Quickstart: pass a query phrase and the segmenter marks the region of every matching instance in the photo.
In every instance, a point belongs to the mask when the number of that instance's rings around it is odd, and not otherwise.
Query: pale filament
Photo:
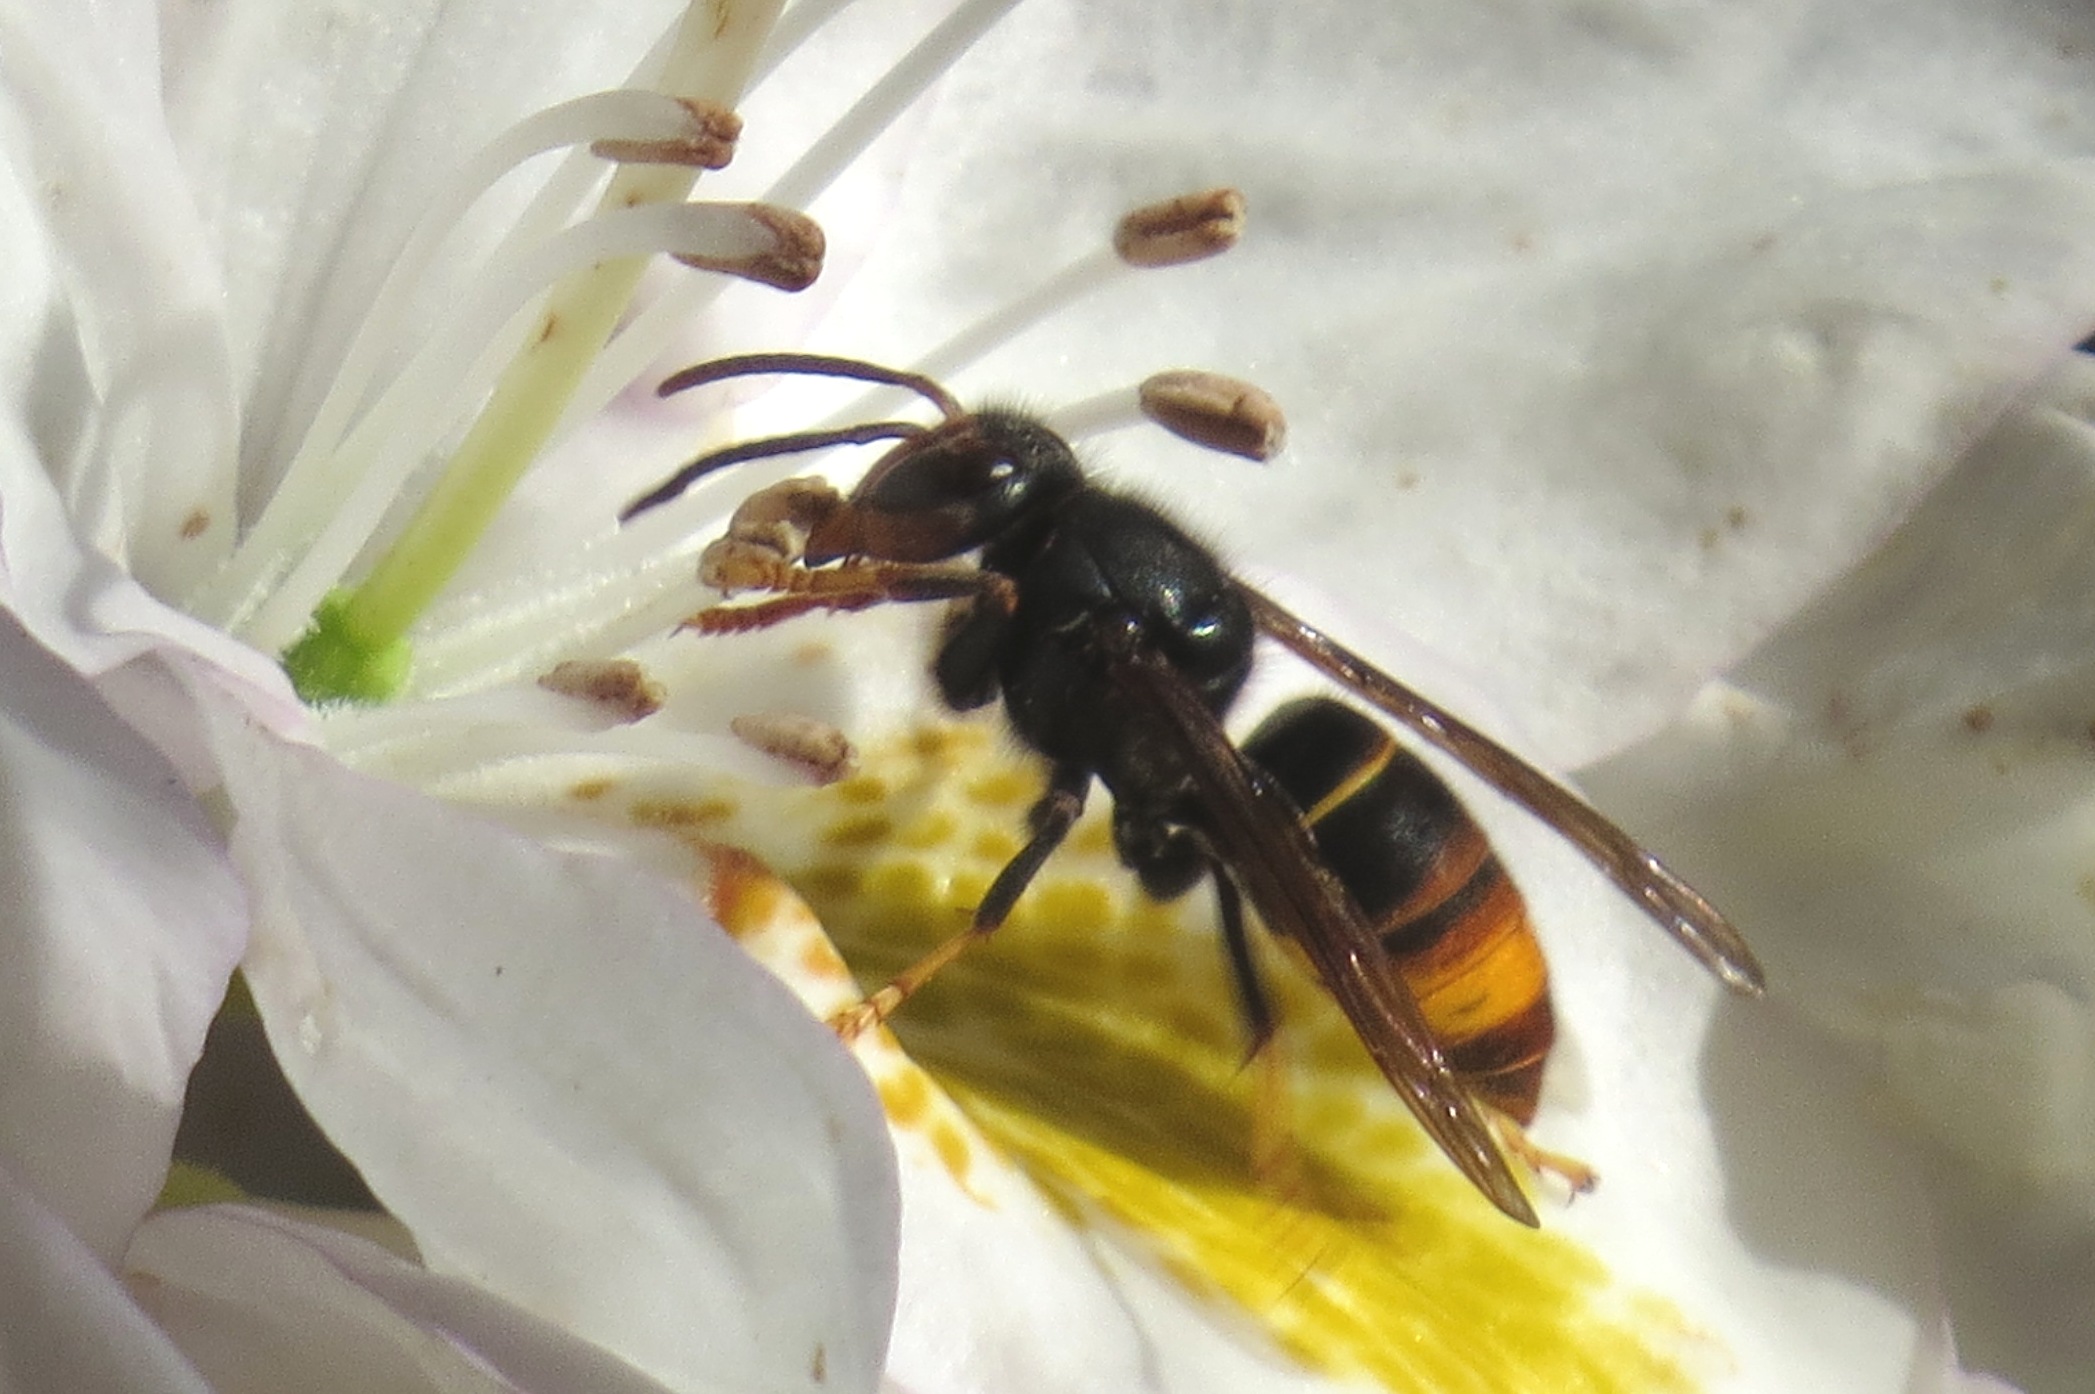
[[[349,569],[425,457],[456,423],[450,405],[480,401],[510,358],[541,294],[565,275],[601,261],[693,246],[727,252],[760,246],[741,205],[667,204],[615,210],[574,225],[487,269],[473,283],[469,294],[329,454],[328,472],[340,496],[320,532],[301,548],[294,564],[249,616],[238,619],[238,633],[256,646],[272,652],[296,637],[319,602]]]
[[[585,146],[543,185],[492,255],[513,260],[521,243],[537,241],[565,221],[608,167],[585,154],[588,142],[605,137],[649,138],[677,132],[690,118],[675,100],[649,92],[619,91],[595,94],[534,113],[491,140],[440,185],[445,195],[425,209],[401,246],[359,324],[269,502],[224,569],[186,602],[193,614],[229,626],[256,593],[273,584],[287,559],[339,504],[354,482],[332,459],[355,413],[367,403],[387,355],[397,352],[405,334],[404,309],[439,251],[471,207],[508,173],[534,156],[567,146]]]
[[[1017,0],[966,0],[931,30],[880,79],[761,196],[765,203],[805,210],[913,102],[1015,4]],[[577,388],[555,442],[594,415],[653,364],[674,340],[679,329],[716,297],[722,287],[715,281],[699,279],[678,284],[641,311],[605,348]]]
[[[553,577],[536,577],[512,599],[481,596],[469,631],[431,622],[419,641],[411,692],[424,695],[457,691],[476,682],[516,677],[558,654],[606,656],[665,630],[710,599],[682,559],[694,552],[692,510],[671,505],[577,548],[577,565]],[[966,0],[931,30],[763,195],[765,203],[802,208],[822,191],[1017,0]],[[659,359],[680,332],[722,289],[715,277],[696,277],[679,282],[636,313],[596,358],[572,397],[553,445],[597,413]],[[773,50],[782,55],[797,39],[779,37],[787,25],[801,22],[797,5],[774,33]]]
[[[1204,259],[1232,246],[1242,229],[1243,197],[1231,188],[1192,193],[1137,209],[1122,218],[1110,242],[1081,256],[992,310],[910,363],[910,370],[935,379],[951,378],[1058,313],[1112,285],[1124,276]],[[899,394],[882,389],[862,395],[815,429],[831,428],[852,420],[877,419],[894,411]],[[1097,429],[1116,429],[1142,420],[1140,412],[1126,419],[1112,415],[1119,394],[1108,394],[1083,404],[1078,419],[1097,423]]]

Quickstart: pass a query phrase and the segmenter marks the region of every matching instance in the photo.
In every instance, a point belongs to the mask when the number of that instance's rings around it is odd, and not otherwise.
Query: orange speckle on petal
[[[708,844],[700,849],[707,862],[710,874],[704,897],[707,908],[732,937],[742,938],[763,928],[777,917],[791,893],[760,858],[740,848]]]
[[[800,956],[800,968],[809,978],[844,981],[849,979],[848,968],[826,939],[815,939],[803,946]]]

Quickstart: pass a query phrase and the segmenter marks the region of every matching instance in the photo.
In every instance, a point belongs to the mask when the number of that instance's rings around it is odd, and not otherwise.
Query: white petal
[[[0,935],[8,968],[0,984],[0,1160],[90,1247],[112,1261],[161,1186],[188,1076],[235,962],[245,947],[245,906],[220,842],[165,759],[108,709],[87,683],[0,613],[0,847]]]
[[[216,700],[232,701],[272,728],[292,735],[306,728],[307,718],[278,667],[259,653],[159,602],[103,555],[82,544],[42,464],[10,420],[0,419],[0,602],[33,637],[89,680],[125,720],[155,743],[195,788],[210,785],[212,760],[196,722],[193,697],[173,673],[210,672]]]
[[[894,1185],[891,1154],[865,1081],[827,1032],[715,928],[660,883],[605,860],[557,855],[384,783],[348,773],[316,752],[265,743],[229,727],[219,737],[238,822],[232,842],[255,899],[259,930],[247,969],[280,1060],[308,1105],[441,1272],[456,1273],[625,1356],[671,1385],[758,1389],[871,1388],[882,1359],[893,1291]]]
[[[930,1157],[904,1167],[900,1298],[888,1373],[916,1394],[960,1394],[964,1391],[1124,1391],[1143,1387],[1149,1357],[1144,1332],[1071,1227],[1008,1164],[988,1163],[972,1168],[965,1186]]]
[[[1292,451],[1268,468],[1205,461],[1150,434],[1097,453],[1212,528],[1239,558],[1346,593],[1477,672],[1553,762],[1577,764],[1654,728],[1704,678],[1742,654],[1812,590],[1849,565],[2029,378],[2095,321],[2085,103],[2095,46],[2086,15],[1932,3],[1889,26],[1873,6],[1474,10],[1474,6],[1347,6],[1314,23],[1292,10],[1227,13],[1198,6],[1026,6],[956,72],[891,242],[843,301],[837,346],[903,359],[1098,243],[1123,207],[1184,188],[1234,182],[1249,195],[1251,225],[1241,248],[1201,267],[1129,278],[966,377],[962,386],[1064,402],[1191,360],[1255,377],[1293,411]]]
[[[2028,696],[2007,699],[2003,713],[2047,699],[2064,722],[2095,650],[2095,610],[2081,602],[2095,587],[2095,361],[2075,353],[1998,423],[1865,567],[1796,618],[1737,674],[1736,683],[1793,711],[1801,722],[1825,736],[1867,748],[1880,733],[1898,727],[1954,730],[1966,715],[2025,688]],[[2042,684],[2057,685],[2055,697],[2043,699]]]
[[[1589,786],[1739,918],[1768,959],[1771,981],[1862,1064],[1879,1102],[1894,1105],[1932,1143],[1934,1224],[1942,1231],[1946,1287],[1966,1358],[2040,1390],[2076,1388],[2095,1354],[2075,1313],[2095,1299],[2095,1275],[2083,1255],[2095,1214],[2095,1015],[2086,1007],[2095,961],[2090,949],[2088,723],[2095,701],[2088,660],[2087,551],[2095,437],[2086,424],[2089,371],[2078,362],[1997,428],[1877,556],[1741,668],[1738,688],[1715,687],[1667,734],[1590,773]]]
[[[1782,738],[1780,717],[1736,694],[1715,693],[1674,729],[1595,772],[1589,787],[1744,924],[1767,962],[1774,991],[1803,1008],[1821,1031],[1847,1043],[1870,1080],[1874,1108],[1894,1107],[1932,1139],[1936,1186],[1932,1198],[1960,1343],[1970,1358],[2041,1390],[2073,1388],[2057,1381],[2095,1359],[2085,1325],[2059,1316],[2095,1301],[2095,1276],[2078,1253],[2095,1221],[2095,1026],[2085,1002],[2090,970],[2085,846],[2095,815],[2088,802],[2085,751],[2060,738],[1977,737],[1957,723],[1881,732],[1866,751]]]
[[[1140,1387],[1149,1359],[1142,1334],[1085,1241],[931,1080],[882,1033],[871,1033],[852,1047],[887,1105],[900,1168],[901,1210],[897,1311],[885,1373],[910,1394],[1028,1389],[1123,1391]],[[699,877],[708,883],[708,900],[740,947],[791,986],[810,1013],[824,1018],[857,1002],[858,986],[805,902],[757,861],[736,855],[718,861],[592,819],[626,796],[607,793],[578,807],[544,803],[548,787],[560,781],[526,773],[515,783],[497,782],[514,768],[463,784],[477,806],[563,844],[616,846],[659,864],[665,874]],[[833,699],[850,704],[854,679],[899,680],[878,651],[837,661]],[[816,834],[808,809],[768,809],[767,824],[787,836]],[[724,688],[705,697],[732,710],[737,697],[758,702],[737,672],[711,674]],[[797,664],[803,700],[822,687],[832,654],[823,662]],[[846,644],[893,628],[870,620],[838,632]],[[696,755],[677,763],[677,776],[703,780]],[[755,779],[778,774],[761,760],[750,760]],[[661,789],[663,806],[675,806],[677,793]],[[679,700],[695,695],[680,682]]]
[[[25,1187],[0,1165],[0,1310],[8,1315],[0,1330],[0,1387],[29,1391],[78,1391],[82,1394],[212,1394],[211,1389],[164,1334],[142,1313],[104,1263]]]
[[[1870,1120],[1865,1092],[1835,1051],[1809,1036],[1780,1004],[1731,1002],[1644,919],[1542,834],[1523,855],[1508,855],[1535,909],[1549,954],[1563,1030],[1538,1125],[1540,1140],[1594,1165],[1602,1179],[1598,1192],[1544,1218],[1592,1247],[1620,1278],[1647,1286],[1679,1304],[1689,1321],[1715,1334],[1739,1371],[1726,1390],[1820,1389],[1905,1394],[1939,1304],[1935,1250],[1915,1161],[1897,1138]],[[1503,851],[1520,839],[1494,830]]]
[[[456,1278],[437,1276],[364,1240],[318,1225],[244,1206],[211,1206],[159,1213],[144,1223],[127,1257],[126,1270],[140,1301],[211,1381],[218,1394],[295,1390],[316,1394],[351,1394],[355,1391],[526,1391],[537,1394],[659,1394],[664,1388],[609,1354]]]
[[[184,10],[170,27],[169,115],[186,174],[224,262],[237,375],[248,411],[242,438],[250,489],[283,467],[399,241],[441,180],[478,145],[531,109],[620,82],[681,7],[669,0],[588,8],[552,0],[437,4],[424,0],[369,0],[322,6],[242,1]],[[444,314],[445,300],[425,297],[422,316]]]
[[[0,183],[0,217],[33,209],[47,223],[51,257],[67,298],[64,348],[43,352],[32,387],[37,439],[60,482],[69,510],[97,546],[171,594],[197,579],[224,554],[231,541],[235,420],[218,270],[177,163],[159,105],[157,56],[136,4],[109,7],[10,0],[0,8],[0,129],[14,136],[21,160],[14,179]]]

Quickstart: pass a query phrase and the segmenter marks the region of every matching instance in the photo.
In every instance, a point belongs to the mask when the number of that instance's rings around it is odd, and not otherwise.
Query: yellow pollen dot
[[[892,1122],[898,1127],[913,1129],[922,1124],[929,1109],[931,1095],[929,1083],[919,1071],[911,1069],[882,1080],[878,1088],[883,1107]]]
[[[989,775],[970,781],[966,786],[967,796],[976,802],[994,808],[1012,807],[1027,804],[1040,796],[1040,781],[1030,770],[996,770]]]
[[[1113,897],[1102,881],[1075,881],[1060,878],[1035,885],[1033,891],[1033,919],[1049,924],[1102,926],[1113,918]]]
[[[818,980],[848,980],[850,975],[843,961],[825,940],[816,939],[803,947],[800,959],[801,970],[809,977]]]
[[[569,788],[569,797],[579,802],[593,802],[602,799],[616,787],[615,781],[607,778],[593,778],[578,781]]]
[[[858,897],[864,888],[865,879],[860,869],[852,865],[832,862],[815,864],[793,873],[793,883],[814,903],[833,903]]]
[[[955,762],[978,753],[988,739],[986,732],[978,727],[944,724],[923,726],[906,738],[907,750],[927,761]]]
[[[912,861],[887,863],[871,868],[863,877],[861,894],[867,900],[895,905],[912,906],[924,905],[935,899],[938,893],[935,878],[924,864]]]
[[[929,813],[906,824],[898,830],[895,840],[899,846],[916,851],[929,851],[953,840],[959,829],[958,821],[949,813],[941,810]]]
[[[1083,822],[1073,833],[1067,846],[1073,851],[1092,857],[1111,857],[1112,851],[1110,824],[1101,818]]]
[[[891,820],[884,815],[863,815],[844,818],[827,826],[822,833],[822,840],[830,846],[858,848],[875,846],[887,842],[893,834],[894,826]]]
[[[891,792],[884,780],[862,774],[847,778],[832,786],[831,792],[838,801],[853,805],[882,803],[889,798]]]
[[[969,848],[970,854],[983,860],[1001,865],[1017,854],[1023,844],[1021,838],[1012,830],[993,828],[983,828],[977,832]]]
[[[949,1173],[964,1186],[972,1164],[973,1147],[967,1136],[959,1129],[948,1124],[941,1124],[930,1129],[929,1137],[932,1147]]]
[[[627,816],[636,826],[667,829],[684,829],[697,828],[727,820],[736,814],[737,804],[721,797],[698,799],[644,799],[635,801],[628,807]]]
[[[985,896],[995,873],[972,868],[957,869],[949,882],[949,892],[953,903],[972,912]]]

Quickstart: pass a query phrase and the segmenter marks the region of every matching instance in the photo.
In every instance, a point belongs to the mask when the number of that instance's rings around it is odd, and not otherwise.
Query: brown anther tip
[[[1142,269],[1184,264],[1214,256],[1233,247],[1242,235],[1246,205],[1241,193],[1230,187],[1187,194],[1137,209],[1122,217],[1114,232],[1113,249],[1124,263]]]
[[[623,724],[636,722],[659,711],[667,698],[665,688],[647,675],[638,663],[629,659],[564,661],[537,680],[540,687],[560,695],[593,703]]]
[[[1280,405],[1260,388],[1238,379],[1200,370],[1173,370],[1152,375],[1139,386],[1138,401],[1146,417],[1182,438],[1201,446],[1262,462],[1278,451],[1285,442],[1286,422]]]
[[[740,715],[730,721],[730,731],[747,745],[797,767],[817,784],[832,784],[855,770],[859,755],[847,736],[835,726],[789,712]]]
[[[622,163],[667,165],[714,170],[725,168],[733,159],[743,124],[739,115],[730,109],[698,99],[679,98],[679,102],[690,118],[687,130],[675,136],[651,140],[606,139],[591,143],[590,152],[598,158]]]
[[[793,293],[808,288],[821,274],[827,239],[819,225],[805,215],[789,209],[761,203],[746,205],[747,215],[771,236],[771,246],[761,251],[737,256],[710,256],[676,253],[675,259],[693,268],[721,272]]]

